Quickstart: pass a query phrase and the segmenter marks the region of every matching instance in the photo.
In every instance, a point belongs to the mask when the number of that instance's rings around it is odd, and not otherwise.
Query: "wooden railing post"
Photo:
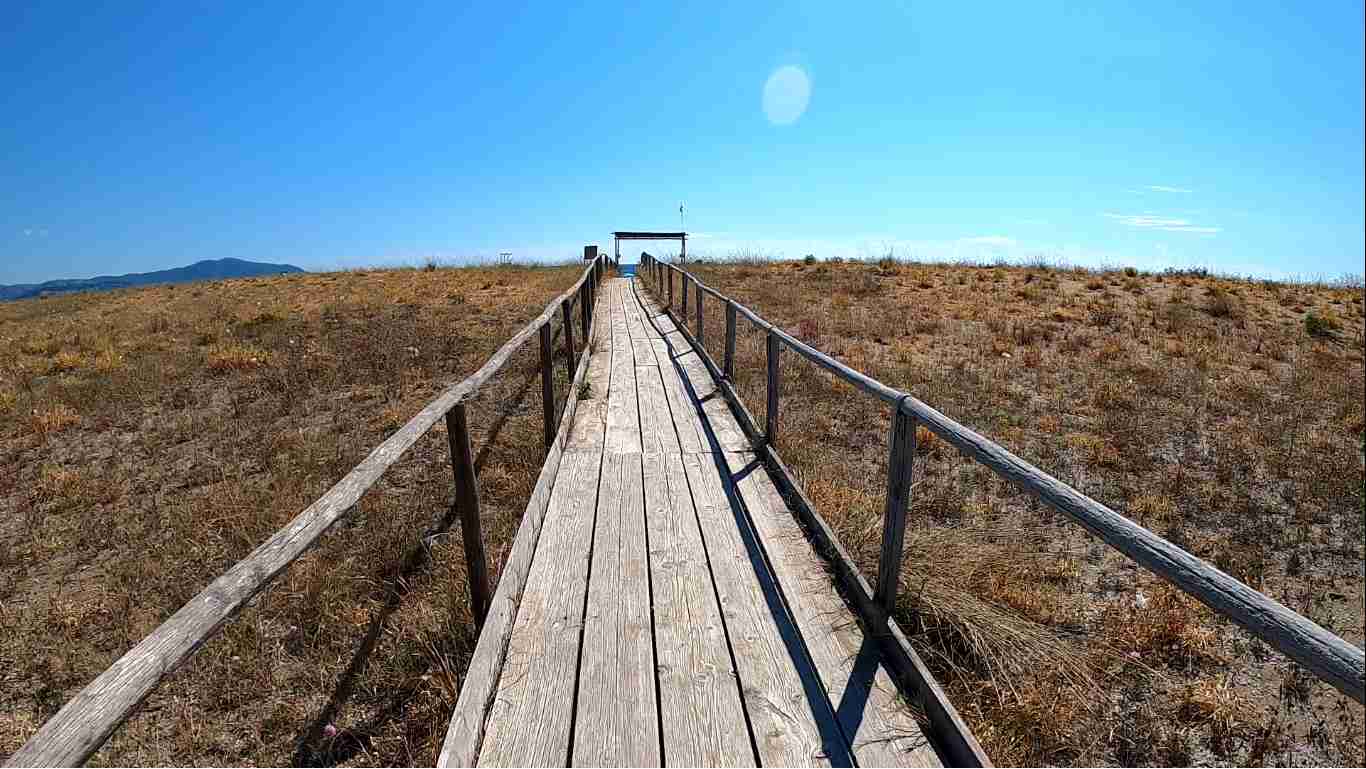
[[[736,336],[736,310],[734,302],[727,300],[726,305],[726,330],[723,375],[726,380],[733,380]]]
[[[768,445],[776,447],[777,424],[779,404],[779,368],[780,340],[770,327],[767,333],[767,402],[765,432],[764,438]]]
[[[586,350],[591,346],[590,333],[591,315],[594,296],[594,284],[590,281],[585,283],[580,299],[581,307],[581,319],[583,344]]]
[[[471,611],[477,625],[482,626],[490,604],[490,589],[487,565],[481,531],[479,496],[468,429],[465,404],[461,402],[456,404],[445,416],[456,491],[455,503],[460,522],[470,593]]]
[[[552,344],[551,323],[548,319],[540,328],[540,356],[542,387],[544,438],[545,451],[548,453],[553,443],[555,434],[554,415],[554,378],[552,362]]]
[[[576,363],[576,351],[573,326],[572,305],[572,300],[566,299],[562,305],[563,319],[567,356],[567,367],[569,379],[573,379]]]
[[[696,294],[696,339],[699,349],[703,348],[704,328],[703,306],[704,296],[704,292],[701,288],[701,284],[699,283],[695,286]]]
[[[686,328],[687,316],[688,306],[689,308],[688,276],[684,273],[680,273],[681,301],[680,309],[678,316],[685,329]]]
[[[902,411],[899,400],[894,410],[889,440],[889,453],[881,553],[875,603],[889,617],[895,608],[898,591],[907,514],[909,505],[916,440],[916,418]]]
[[[674,304],[674,287],[673,270],[666,270],[665,276],[666,276],[668,291],[668,307],[672,308]]]

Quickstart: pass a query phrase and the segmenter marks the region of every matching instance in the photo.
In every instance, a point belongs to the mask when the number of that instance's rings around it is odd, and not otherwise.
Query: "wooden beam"
[[[479,495],[468,429],[465,403],[458,403],[445,415],[456,491],[455,502],[460,521],[472,610],[476,623],[482,625],[487,614],[490,598],[488,570],[481,530]]]
[[[703,299],[703,294],[700,290],[696,292],[696,319],[695,317],[697,346],[703,348],[704,330]]]
[[[724,304],[726,308],[726,321],[724,363],[723,377],[730,382],[734,376],[734,365],[736,341],[736,311],[734,302],[728,301]]]
[[[766,405],[765,442],[770,445],[774,445],[776,441],[779,403],[780,374],[779,367],[780,343],[774,329],[770,328],[766,335],[767,351],[767,375],[766,382],[767,398]]]
[[[574,334],[574,323],[572,313],[572,300],[565,300],[563,304],[563,325],[566,343],[567,359],[567,372],[568,378],[572,379],[576,365],[576,354]]]
[[[554,411],[554,374],[552,362],[552,339],[550,323],[546,322],[540,329],[540,360],[542,391],[543,421],[543,434],[545,450],[548,455],[554,439],[555,432]]]
[[[882,541],[877,588],[876,604],[889,616],[893,613],[899,586],[907,512],[912,481],[912,468],[915,451],[915,418],[897,409],[893,414],[889,440],[889,455]]]

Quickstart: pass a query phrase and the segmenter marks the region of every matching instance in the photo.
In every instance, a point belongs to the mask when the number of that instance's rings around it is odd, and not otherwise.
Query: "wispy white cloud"
[[[1145,189],[1155,192],[1190,194],[1194,191],[1192,189],[1163,185],[1146,185]]]
[[[1137,228],[1171,232],[1183,232],[1205,234],[1214,234],[1221,231],[1220,227],[1197,224],[1187,219],[1149,214],[1119,214],[1106,212],[1103,216],[1117,221],[1127,226]]]

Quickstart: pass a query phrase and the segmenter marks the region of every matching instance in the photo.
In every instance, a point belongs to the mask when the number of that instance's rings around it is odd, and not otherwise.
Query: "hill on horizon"
[[[215,260],[203,260],[187,266],[149,272],[75,279],[60,279],[31,284],[0,285],[0,302],[80,291],[101,291],[158,284],[178,283],[306,272],[295,265],[255,262],[234,258],[224,258]]]

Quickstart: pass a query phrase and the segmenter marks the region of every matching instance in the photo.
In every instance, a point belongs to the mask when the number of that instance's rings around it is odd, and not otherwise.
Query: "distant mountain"
[[[101,276],[83,279],[62,279],[33,284],[0,285],[0,301],[23,299],[48,294],[55,294],[79,291],[97,291],[150,285],[260,276],[304,272],[301,268],[291,265],[253,262],[234,258],[206,260],[183,267],[143,273],[133,273],[115,276]]]

